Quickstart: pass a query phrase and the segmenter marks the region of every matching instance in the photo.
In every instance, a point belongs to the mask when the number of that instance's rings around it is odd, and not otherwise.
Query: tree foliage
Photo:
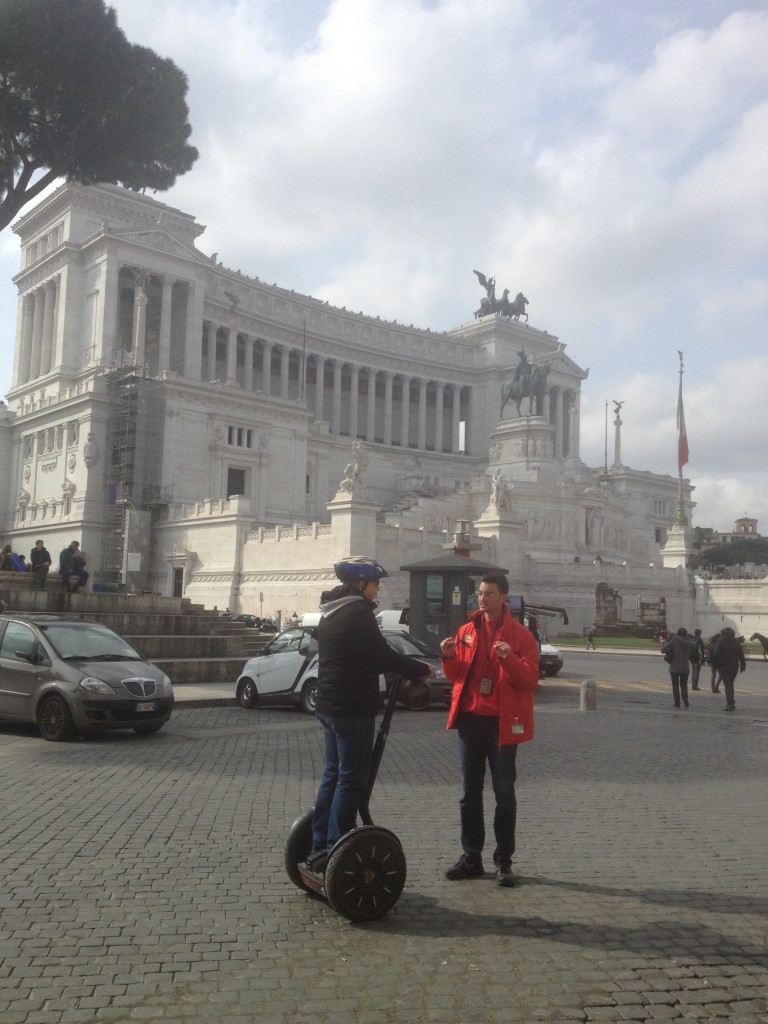
[[[762,537],[754,537],[734,541],[706,549],[701,553],[699,561],[710,565],[743,565],[747,563],[763,564],[768,563],[768,538]]]
[[[59,177],[85,184],[106,183],[121,184],[131,189],[150,188],[164,191],[192,166],[199,153],[187,142],[191,134],[186,101],[187,78],[170,59],[162,58],[150,49],[130,43],[119,28],[114,10],[105,6],[104,0],[0,0],[0,229],[9,223],[26,203]]]

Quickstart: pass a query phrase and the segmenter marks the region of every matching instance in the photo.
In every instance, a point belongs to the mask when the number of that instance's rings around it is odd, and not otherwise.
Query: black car
[[[427,677],[424,681],[430,686],[432,703],[440,703],[449,706],[451,702],[452,684],[445,676],[442,670],[442,663],[440,655],[436,654],[425,644],[412,636],[406,631],[383,629],[382,633],[385,638],[392,648],[402,655],[415,658],[431,665],[435,672],[435,676]],[[385,673],[388,692],[396,677],[395,673]],[[411,708],[406,689],[397,701]]]

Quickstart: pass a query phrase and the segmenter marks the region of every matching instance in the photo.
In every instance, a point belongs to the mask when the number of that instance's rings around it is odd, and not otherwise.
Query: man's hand
[[[494,649],[498,657],[503,660],[508,656],[511,650],[509,643],[502,641],[497,641],[494,645]]]
[[[450,637],[443,640],[440,646],[443,657],[450,658],[454,656],[456,648],[456,644],[454,638]]]

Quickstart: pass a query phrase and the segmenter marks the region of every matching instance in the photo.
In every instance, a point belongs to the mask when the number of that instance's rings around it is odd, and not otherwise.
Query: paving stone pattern
[[[5,1024],[123,1021],[285,1024],[372,1024],[615,1021],[768,1023],[768,905],[765,786],[768,694],[753,693],[729,716],[712,695],[695,695],[690,711],[672,711],[666,688],[601,687],[598,712],[579,713],[577,686],[550,680],[538,693],[537,738],[519,752],[518,888],[500,890],[490,878],[449,884],[441,872],[458,857],[458,771],[456,735],[446,733],[444,711],[397,712],[372,805],[374,819],[399,834],[409,863],[406,889],[394,910],[379,922],[352,926],[324,903],[295,891],[282,869],[282,848],[289,823],[311,800],[323,764],[318,724],[300,712],[213,707],[177,711],[168,728],[153,738],[121,733],[68,744],[48,744],[24,727],[0,726],[0,763],[3,769],[0,917],[0,1020]]]

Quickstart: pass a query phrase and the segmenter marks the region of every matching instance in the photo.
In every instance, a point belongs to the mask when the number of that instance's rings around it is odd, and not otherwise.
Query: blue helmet
[[[334,569],[337,577],[343,582],[351,580],[359,580],[372,581],[381,579],[389,575],[386,571],[376,560],[363,556],[352,556],[335,564]]]

